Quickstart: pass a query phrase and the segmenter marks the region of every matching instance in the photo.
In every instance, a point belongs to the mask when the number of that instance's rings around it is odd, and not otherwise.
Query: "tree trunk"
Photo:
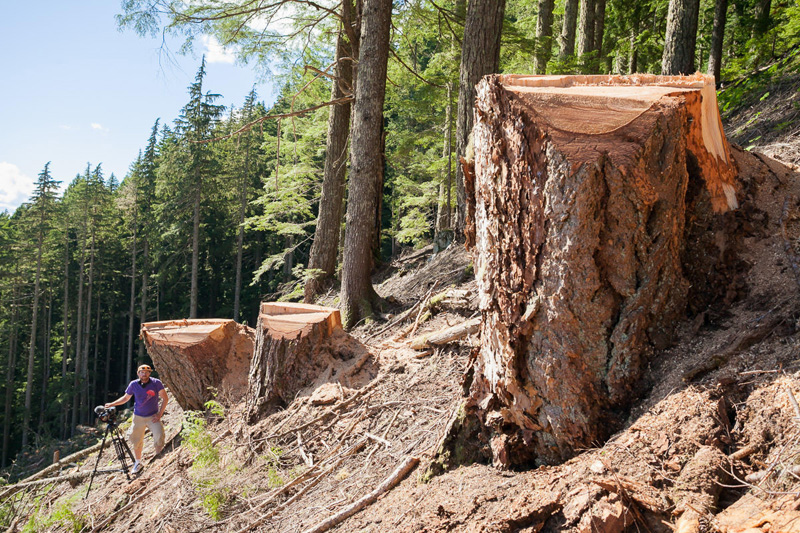
[[[2,468],[7,466],[12,408],[13,398],[15,387],[16,361],[17,330],[18,310],[18,304],[13,303],[17,301],[19,292],[17,283],[15,280],[13,291],[13,301],[11,304],[11,331],[9,341],[8,364],[6,371],[5,390],[5,401],[3,431],[2,454]]]
[[[110,378],[111,356],[112,338],[113,316],[109,312],[108,330],[106,348],[106,352],[104,374],[104,380],[102,396],[104,404],[109,397],[110,387]]]
[[[191,319],[146,323],[142,325],[142,337],[156,369],[163,380],[184,410],[202,410],[206,401],[213,399],[216,391],[220,397],[233,404],[240,400],[247,390],[247,377],[253,352],[254,330],[228,319]]]
[[[92,406],[96,400],[97,396],[97,378],[98,370],[99,348],[100,319],[101,317],[101,300],[98,295],[97,302],[97,310],[95,322],[94,354],[92,365],[91,379],[90,380],[91,385],[89,389],[89,409],[91,414]]]
[[[505,0],[473,0],[468,3],[460,67],[456,133],[456,148],[457,158],[464,158],[474,119],[473,114],[475,99],[475,86],[484,75],[497,72],[499,65],[499,60],[502,26],[505,8]],[[457,208],[456,233],[459,239],[463,237],[465,226],[466,195],[464,187],[464,178],[460,165],[456,165]]]
[[[196,318],[198,305],[198,278],[199,256],[199,236],[200,214],[201,187],[199,174],[195,176],[196,181],[194,195],[193,221],[192,244],[191,277],[190,302],[190,318]]]
[[[323,173],[323,179],[316,230],[310,253],[308,268],[319,271],[311,274],[306,282],[304,290],[304,302],[311,303],[319,293],[326,289],[335,275],[344,198],[348,140],[350,129],[351,104],[348,102],[330,107],[326,145],[326,155]],[[341,98],[352,91],[353,79],[353,51],[342,30],[337,37],[335,79],[332,85],[331,100]],[[350,0],[346,0],[343,3],[343,15]],[[344,24],[348,23],[346,18]]]
[[[442,157],[447,159],[447,172],[444,181],[440,184],[438,198],[437,215],[435,227],[435,239],[439,239],[439,235],[451,229],[451,199],[452,177],[452,93],[453,87],[451,83],[447,81],[446,88],[446,94],[447,102],[445,110],[445,118],[443,142],[443,150]],[[392,255],[395,255],[394,244],[393,238],[393,250]]]
[[[714,76],[717,87],[720,83],[721,61],[724,37],[728,6],[728,0],[716,0],[712,34],[707,73]]]
[[[135,288],[136,272],[136,247],[137,235],[136,222],[134,219],[134,227],[132,236],[131,251],[131,285],[129,305],[129,313],[127,353],[125,371],[125,382],[128,383],[132,380],[133,356],[133,344],[135,313],[135,296],[136,292]]]
[[[635,74],[638,70],[638,41],[641,18],[641,10],[639,2],[634,2],[631,24],[630,37],[629,36],[630,46],[629,64],[628,73],[631,74]]]
[[[580,10],[577,39],[578,41],[578,56],[585,56],[594,50],[595,10],[595,0],[581,0],[580,5]]]
[[[88,363],[91,329],[91,315],[94,281],[95,245],[95,228],[93,222],[91,242],[90,263],[88,287],[84,333],[83,338],[83,354],[81,358],[81,401],[82,409],[80,418],[83,423],[88,423],[92,414],[92,408],[89,403],[89,380]]]
[[[148,291],[149,273],[149,239],[146,232],[143,240],[142,273],[141,303],[139,319],[139,323],[142,324],[146,322],[147,318]],[[139,342],[138,355],[140,360],[144,358],[145,353],[144,344]]]
[[[619,426],[619,414],[640,391],[641,376],[652,351],[669,345],[674,323],[685,309],[689,285],[681,261],[685,240],[687,186],[692,179],[698,196],[704,196],[717,213],[736,207],[735,166],[723,134],[710,77],[672,78],[640,75],[632,78],[613,76],[579,76],[576,88],[568,76],[555,80],[518,76],[488,77],[479,84],[476,114],[474,175],[475,243],[473,253],[482,311],[481,340],[470,391],[470,406],[492,433],[491,444],[495,465],[561,462],[583,448],[597,445]],[[604,85],[595,96],[591,85]],[[560,88],[549,94],[548,82]],[[625,85],[618,92],[608,85]]]
[[[250,160],[250,143],[249,138],[250,132],[247,132],[248,138],[245,154],[245,166],[243,174],[240,178],[239,213],[238,221],[237,240],[236,274],[235,283],[233,321],[239,321],[242,277],[242,266],[245,216],[246,212],[248,187]],[[144,317],[141,322],[144,323]]]
[[[546,71],[546,66],[551,56],[552,50],[552,31],[554,0],[539,0],[536,31],[536,45],[533,68],[535,74],[544,74]]]
[[[51,332],[52,322],[52,292],[48,291],[48,297],[46,305],[47,313],[43,335],[45,339],[45,347],[43,361],[43,366],[41,392],[38,427],[45,427],[46,422],[45,417],[47,402],[47,396],[48,384],[51,372],[51,348],[52,336]]]
[[[71,424],[70,436],[74,436],[75,432],[75,428],[78,423],[79,419],[80,379],[80,362],[82,345],[83,325],[83,316],[82,314],[84,301],[83,296],[83,289],[85,273],[85,258],[86,232],[85,221],[89,214],[84,213],[83,230],[83,236],[81,246],[79,265],[78,284],[78,293],[75,342],[75,353],[73,373],[73,388],[72,392],[73,396]]]
[[[262,303],[255,333],[256,339],[250,367],[246,399],[245,418],[251,422],[291,402],[299,391],[310,384],[325,368],[325,363],[331,363],[330,353],[326,359],[324,352],[330,352],[329,340],[336,330],[341,331],[341,319],[338,309],[302,304]],[[368,32],[369,25],[364,28]]]
[[[342,276],[341,307],[346,328],[352,327],[363,318],[372,315],[372,307],[376,297],[370,278],[372,266],[372,244],[375,231],[374,223],[380,192],[378,188],[382,182],[382,137],[383,111],[389,44],[389,35],[392,4],[390,0],[364,0],[360,49],[364,54],[360,56],[358,79],[353,114],[350,187],[347,209],[344,261]]]
[[[38,235],[37,250],[37,257],[33,299],[31,332],[29,346],[26,383],[25,392],[24,415],[21,444],[23,448],[27,446],[32,404],[32,394],[34,379],[35,351],[37,339],[37,325],[40,290],[42,251],[44,237],[43,230],[40,230]]]
[[[560,40],[559,59],[563,61],[568,57],[575,55],[575,42],[578,13],[579,0],[565,0],[564,15]]]
[[[699,9],[699,0],[670,0],[669,5],[665,41],[662,59],[662,75],[692,74],[695,70],[694,60],[695,56],[696,40]]]
[[[65,250],[64,263],[64,283],[63,322],[62,361],[61,377],[63,386],[67,380],[67,364],[68,358],[66,355],[70,353],[69,332],[69,315],[70,311],[69,302],[69,208],[66,212],[64,246]],[[62,401],[60,411],[61,433],[62,439],[66,438],[68,429],[67,422],[67,415],[68,405],[67,401]]]
[[[753,38],[759,38],[768,32],[770,28],[770,22],[771,0],[760,0],[755,4],[754,17],[754,21],[752,35]]]
[[[595,0],[594,41],[593,49],[596,50],[598,59],[598,65],[604,60],[603,49],[603,43],[605,24],[606,4],[606,0]]]

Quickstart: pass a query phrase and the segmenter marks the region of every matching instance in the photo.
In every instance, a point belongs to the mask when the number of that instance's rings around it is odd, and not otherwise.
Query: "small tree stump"
[[[256,343],[249,371],[249,382],[246,400],[246,418],[251,422],[292,401],[299,391],[313,382],[330,364],[330,338],[336,334],[344,334],[338,309],[307,304],[262,302],[256,329]]]
[[[470,393],[471,406],[492,433],[494,464],[554,463],[572,456],[576,450],[602,443],[619,424],[619,415],[640,390],[640,377],[652,351],[669,345],[674,324],[686,307],[689,284],[683,274],[681,258],[685,248],[688,190],[708,200],[691,204],[722,213],[737,206],[735,178],[737,170],[721,129],[712,77],[666,77],[642,76],[487,76],[477,86],[474,162],[466,162],[466,190],[472,192],[466,212],[475,214],[466,237],[473,250],[482,316],[481,341]]]
[[[253,329],[228,319],[189,319],[145,323],[141,327],[141,336],[160,376],[184,410],[202,410],[205,402],[214,397],[213,390],[217,391],[221,397],[235,402],[241,399],[247,390],[247,375],[253,351],[255,333]]]

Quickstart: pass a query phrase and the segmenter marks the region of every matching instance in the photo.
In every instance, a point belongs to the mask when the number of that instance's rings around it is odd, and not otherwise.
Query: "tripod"
[[[108,421],[104,435],[87,491],[85,498],[87,498],[95,476],[98,472],[103,473],[124,472],[129,482],[131,479],[127,460],[128,456],[132,462],[136,461],[121,431],[114,421]],[[106,441],[110,434],[117,458],[121,464],[121,468],[103,469],[98,471],[98,467]]]

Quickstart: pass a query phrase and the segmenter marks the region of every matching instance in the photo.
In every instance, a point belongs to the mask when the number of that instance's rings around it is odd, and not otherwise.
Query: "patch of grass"
[[[219,520],[222,516],[223,510],[231,498],[231,490],[221,482],[220,452],[213,442],[211,435],[207,429],[205,416],[198,412],[187,412],[181,434],[187,446],[194,451],[196,455],[190,471],[190,478],[198,495],[201,506],[208,515],[215,520]],[[211,416],[224,417],[224,410],[220,404],[212,400],[204,405]]]
[[[88,516],[83,514],[77,514],[71,508],[76,500],[80,498],[80,494],[75,494],[56,507],[48,514],[44,516],[40,515],[40,508],[33,512],[22,529],[22,533],[34,533],[39,531],[50,530],[56,528],[60,531],[65,531],[73,533],[78,533],[88,526]]]

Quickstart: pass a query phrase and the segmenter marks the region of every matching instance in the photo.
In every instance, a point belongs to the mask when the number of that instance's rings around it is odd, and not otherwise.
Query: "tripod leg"
[[[86,495],[85,495],[84,499],[87,498],[92,486],[93,480],[96,474],[100,459],[108,436],[111,428],[107,427],[102,441],[101,446],[98,452],[97,460],[92,473]],[[112,438],[113,441],[113,435]]]
[[[126,452],[132,463],[135,462],[135,458],[127,442],[119,429],[120,428],[116,428],[117,434],[118,434],[120,438],[120,442],[122,443],[123,447]]]

